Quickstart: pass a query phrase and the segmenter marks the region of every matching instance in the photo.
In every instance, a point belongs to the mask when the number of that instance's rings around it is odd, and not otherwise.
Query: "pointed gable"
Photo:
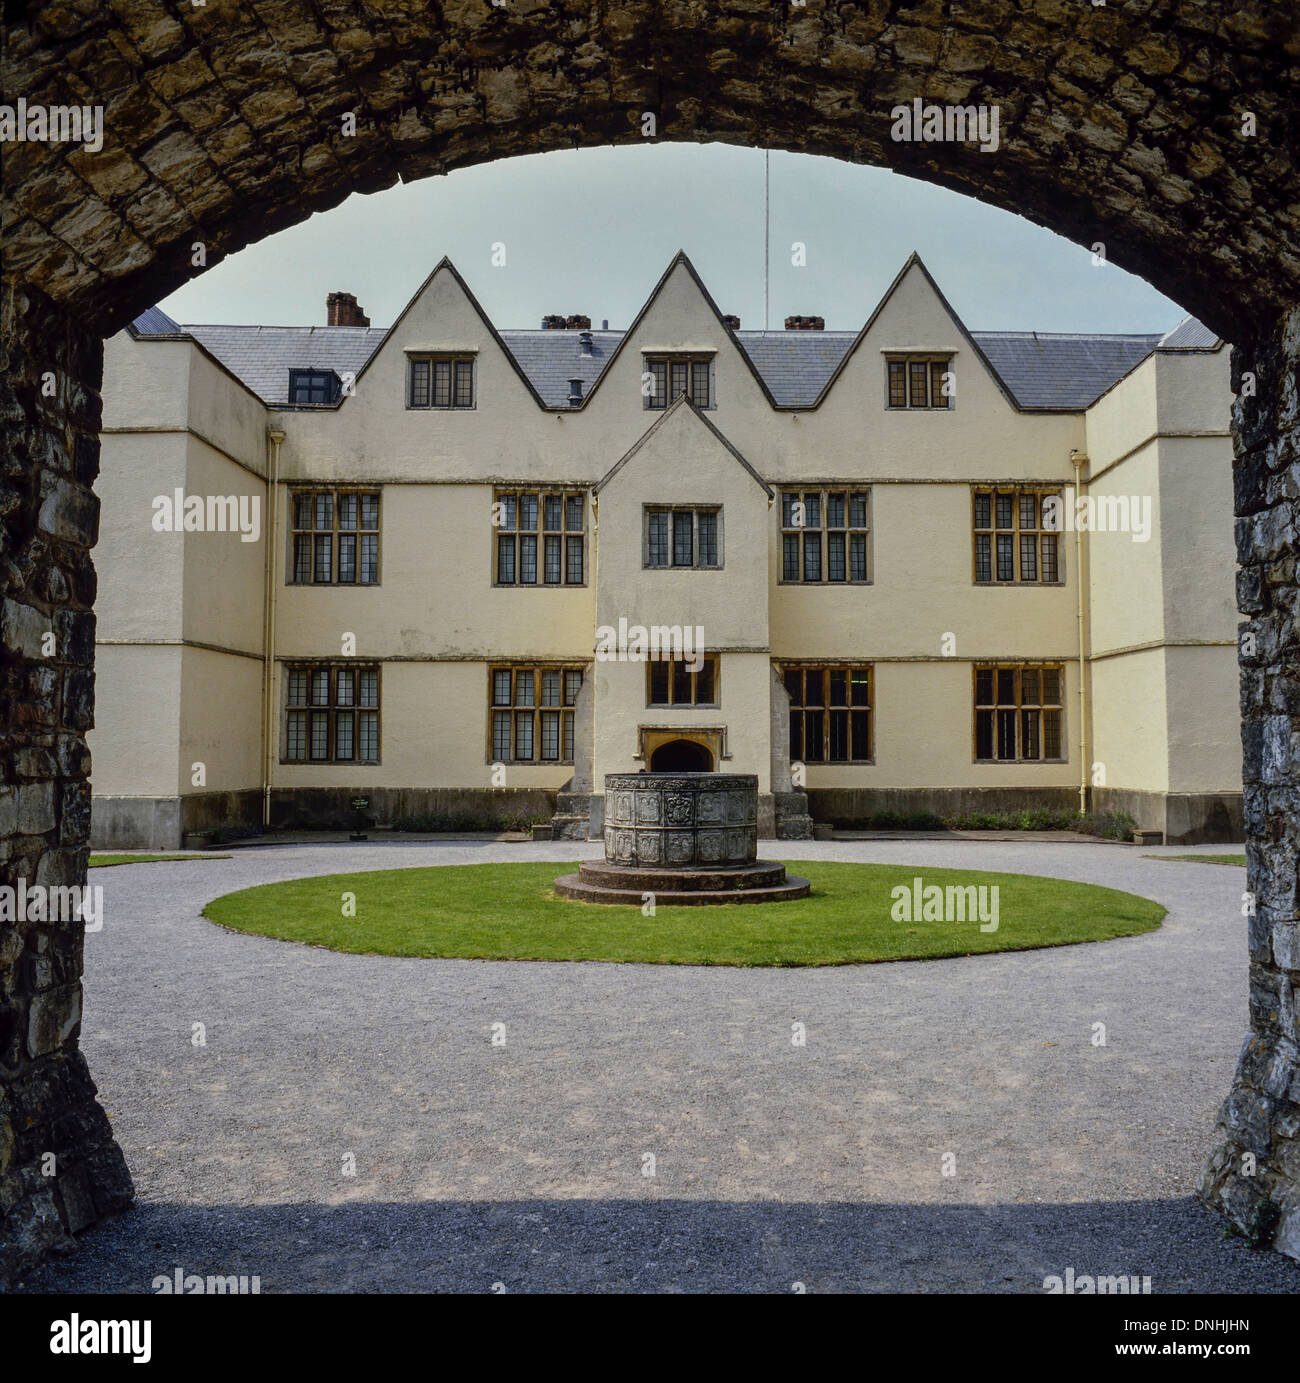
[[[495,390],[514,381],[537,407],[544,407],[541,398],[452,262],[445,256],[408,302],[356,378],[356,396],[361,394],[363,379],[367,385],[381,384],[387,392],[397,388],[396,397],[405,398],[407,359],[424,354],[461,354],[474,357],[479,380],[475,389],[481,393],[485,385]],[[340,405],[350,402],[345,396]]]
[[[874,391],[883,388],[883,362],[889,354],[921,353],[953,354],[959,392],[974,368],[999,392],[1009,407],[1019,412],[1019,404],[935,282],[918,254],[913,251],[824,387],[818,405],[828,400],[843,378],[854,377]]]

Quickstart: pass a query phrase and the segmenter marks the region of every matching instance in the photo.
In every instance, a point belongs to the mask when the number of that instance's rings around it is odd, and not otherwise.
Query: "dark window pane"
[[[1032,761],[1040,758],[1040,712],[1036,710],[1021,710],[1021,756]]]
[[[792,762],[803,760],[803,712],[798,710],[791,710],[790,715],[790,757]]]
[[[1014,535],[1009,533],[997,533],[997,580],[1002,581],[1014,581]]]
[[[560,531],[562,527],[562,500],[560,495],[546,495],[543,502],[544,516],[544,527],[547,531],[554,532]]]
[[[998,493],[996,497],[996,528],[1001,529],[1009,529],[1013,527],[1013,495],[1009,493]]]
[[[804,572],[805,580],[812,581],[821,581],[821,534],[817,533],[804,533]]]
[[[846,580],[845,539],[846,535],[842,532],[832,532],[827,535],[827,576],[830,581],[842,581]]]
[[[993,669],[979,669],[976,673],[976,700],[978,705],[989,705],[993,703],[994,678]]]
[[[691,368],[691,393],[692,401],[698,409],[708,408],[710,404],[709,375],[710,370],[709,363],[705,362],[693,362]]]
[[[825,714],[822,710],[807,710],[805,714],[805,759],[809,762],[824,762],[824,745]]]
[[[993,759],[993,711],[979,711],[976,715],[976,758],[984,760]]]
[[[850,546],[849,579],[853,581],[867,581],[866,544],[866,533],[850,533],[849,538]]]
[[[510,712],[495,712],[493,716],[493,756],[498,760],[505,760],[510,758]]]
[[[1041,538],[1042,578],[1043,582],[1054,582],[1059,581],[1057,555],[1057,536],[1053,534],[1043,534]]]
[[[513,584],[515,580],[515,538],[508,536],[499,536],[497,542],[497,581],[501,584]]]
[[[688,704],[692,703],[691,680],[691,674],[688,666],[684,660],[676,660],[669,664],[672,670],[672,699],[674,704]]]
[[[341,712],[336,715],[335,726],[335,758],[342,761],[352,760],[354,753],[353,731],[354,727],[354,712]]]
[[[565,511],[566,527],[568,531],[576,533],[581,532],[584,527],[584,498],[580,495],[570,495],[565,498]]]
[[[554,761],[560,758],[560,712],[543,712],[540,717],[541,723],[541,759],[545,761]]]
[[[803,705],[803,672],[799,669],[785,669],[783,676],[784,685],[790,699],[791,707],[798,707]]]
[[[1043,757],[1047,759],[1062,759],[1061,710],[1049,710],[1043,711]]]
[[[654,660],[649,663],[649,703],[653,705],[668,704],[669,698],[669,663],[661,660]]]
[[[848,670],[841,668],[831,668],[828,673],[829,689],[829,704],[833,706],[844,706],[848,704]]]
[[[329,493],[318,493],[315,497],[315,528],[319,530],[329,530],[333,528],[333,496]]]
[[[1022,529],[1032,529],[1036,527],[1037,507],[1037,497],[1032,494],[1021,494],[1019,498],[1019,524]]]
[[[990,534],[975,534],[976,582],[988,582],[992,581],[991,538]]]
[[[905,363],[900,361],[889,362],[889,407],[894,408],[905,408],[907,403],[906,394],[906,370]]]
[[[843,528],[845,524],[845,516],[846,510],[845,497],[844,493],[829,493],[827,497],[827,512],[826,527],[831,528]]]
[[[582,585],[584,578],[584,557],[583,538],[579,536],[568,536],[566,540],[566,581],[570,584]]]
[[[315,539],[314,581],[319,582],[329,582],[332,578],[332,561],[333,539],[328,535],[317,535]]]
[[[532,712],[517,712],[515,718],[515,758],[521,760],[531,760],[533,756],[533,734],[534,718]]]
[[[670,366],[670,402],[687,393],[688,373],[688,367],[686,362],[678,361],[671,361]]]
[[[870,702],[870,676],[867,669],[853,669],[851,675],[851,703],[855,706],[868,706]]]
[[[782,538],[782,579],[788,581],[798,581],[800,576],[799,549],[799,535],[795,533],[785,533]]]
[[[498,669],[493,671],[493,686],[492,699],[494,705],[507,706],[511,704],[511,672],[507,669]]]
[[[1021,581],[1037,581],[1037,536],[1033,534],[1021,534],[1020,541]]]
[[[789,528],[794,527],[794,506],[797,500],[797,494],[790,492],[783,492],[781,497],[782,503],[782,527]]]
[[[371,584],[377,582],[378,576],[377,570],[378,562],[378,535],[363,533],[361,537],[361,562],[360,579],[362,583]]]
[[[520,530],[536,531],[538,515],[538,496],[534,494],[520,494],[518,501],[518,526]]]
[[[650,566],[667,566],[669,557],[668,533],[669,529],[669,515],[667,511],[652,511],[648,517],[648,562]]]
[[[340,534],[338,541],[339,545],[339,564],[338,579],[340,583],[350,583],[356,581],[356,536],[351,534]]]
[[[1021,698],[1022,704],[1033,705],[1041,704],[1039,696],[1040,686],[1040,677],[1037,669],[1021,669]]]
[[[828,724],[829,743],[827,761],[836,762],[845,762],[849,759],[848,746],[848,712],[844,710],[833,710],[829,713]]]
[[[856,528],[865,528],[867,524],[867,498],[865,494],[860,493],[850,496],[850,511],[849,516],[850,526]]]
[[[535,534],[522,534],[519,538],[519,579],[521,584],[535,584],[537,580],[537,538]]]
[[[716,660],[711,657],[705,657],[696,678],[696,698],[697,704],[712,704],[716,703],[715,672],[717,665]]]
[[[807,669],[805,679],[805,706],[818,707],[825,705],[825,674],[823,669]]]
[[[455,387],[454,406],[462,408],[472,407],[473,401],[473,363],[466,361],[459,361],[454,363]]]
[[[299,534],[294,537],[294,582],[309,582],[311,577],[311,537],[306,534]]]
[[[436,408],[448,408],[451,404],[451,363],[446,361],[435,361],[433,365],[433,403]]]
[[[562,539],[558,536],[547,535],[544,541],[544,580],[548,583],[559,583],[562,578]]]
[[[287,734],[286,757],[291,760],[303,760],[306,756],[306,713],[299,711],[289,713],[287,725]]]
[[[1043,691],[1042,701],[1044,705],[1060,705],[1062,701],[1061,688],[1061,671],[1057,668],[1042,669]]]
[[[851,716],[851,759],[856,760],[868,760],[870,755],[869,711],[852,711]]]
[[[698,515],[699,564],[703,567],[714,567],[718,566],[717,513],[703,512]]]
[[[343,530],[355,530],[357,526],[359,497],[354,494],[343,494],[338,497],[338,527]]]
[[[819,529],[821,525],[821,497],[819,492],[808,492],[803,495],[805,510],[804,527],[810,529]]]
[[[996,756],[1000,759],[1016,759],[1016,711],[1009,709],[996,711],[998,744]]]
[[[991,527],[991,514],[992,506],[991,495],[987,493],[976,493],[974,501],[974,526],[978,529],[987,529]]]
[[[411,406],[424,408],[429,406],[430,400],[430,363],[426,361],[413,361],[411,367]]]
[[[1016,705],[1015,682],[1016,673],[1014,669],[998,669],[997,674],[997,705]]]
[[[672,515],[673,550],[673,566],[693,566],[693,513],[689,511],[674,511]]]
[[[666,407],[667,399],[667,361],[650,361],[649,370],[653,378],[652,392],[648,401],[650,407],[660,409]]]

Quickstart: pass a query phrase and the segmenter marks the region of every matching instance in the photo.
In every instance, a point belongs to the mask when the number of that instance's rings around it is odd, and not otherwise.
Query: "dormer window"
[[[340,379],[334,370],[290,369],[289,374],[289,387],[288,402],[292,404],[332,404],[338,401],[340,393]]]
[[[409,408],[470,409],[475,407],[474,362],[472,358],[448,357],[413,358],[410,363]]]
[[[905,356],[896,356],[887,358],[887,406],[891,409],[948,409],[954,393],[951,355],[910,354]]]
[[[643,389],[646,409],[663,409],[685,393],[697,408],[706,409],[713,407],[711,388],[711,362],[708,357],[684,355],[646,357]]]

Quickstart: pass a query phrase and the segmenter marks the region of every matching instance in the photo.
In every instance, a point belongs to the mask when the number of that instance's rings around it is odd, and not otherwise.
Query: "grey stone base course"
[[[461,829],[498,829],[510,822],[554,816],[557,793],[544,789],[372,788],[323,787],[306,789],[274,789],[271,798],[272,828],[335,829],[352,823],[351,799],[362,794],[370,799],[369,819],[384,827],[406,817],[456,818]],[[92,807],[92,847],[98,849],[180,849],[185,832],[262,825],[262,793],[254,790],[166,797],[94,797]]]
[[[1078,808],[1078,787],[993,787],[985,788],[810,788],[808,796],[813,821],[863,827],[876,813],[890,812],[900,815],[928,813],[944,818],[972,812],[1018,811],[1038,807],[1073,809]],[[1090,790],[1089,805],[1094,811],[1125,810],[1136,819],[1139,829],[1159,831],[1164,844],[1235,843],[1244,840],[1242,797],[1240,793],[1174,794],[1099,788]]]
[[[1167,794],[1114,788],[1099,788],[1092,791],[1092,807],[1099,811],[1122,810],[1134,817],[1141,829],[1160,831],[1163,843],[1169,845],[1240,843],[1245,838],[1242,793]]]
[[[650,894],[656,906],[695,906],[757,904],[807,898],[812,889],[807,878],[787,874],[782,864],[757,860],[749,865],[703,871],[628,869],[583,861],[578,872],[557,877],[554,888],[561,898],[593,904],[633,906],[640,909]]]

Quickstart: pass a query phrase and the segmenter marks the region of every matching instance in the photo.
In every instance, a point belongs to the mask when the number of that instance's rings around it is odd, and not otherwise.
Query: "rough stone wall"
[[[1287,314],[1274,334],[1256,346],[1236,349],[1233,356],[1234,424],[1239,608],[1248,618],[1239,633],[1248,893],[1243,905],[1248,938],[1251,1029],[1217,1127],[1221,1140],[1202,1176],[1201,1197],[1224,1213],[1256,1244],[1270,1245],[1300,1260],[1300,900],[1297,896],[1297,836],[1300,823],[1300,592],[1296,581],[1300,522],[1300,307]]]
[[[258,0],[160,5],[154,0],[6,5],[3,93],[43,105],[93,101],[104,106],[104,147],[98,153],[57,143],[6,146],[4,232],[10,272],[83,309],[107,333],[194,274],[193,244],[205,245],[207,264],[348,195],[508,155],[653,138],[764,145],[884,164],[954,187],[1033,218],[1139,272],[1233,341],[1300,298],[1294,69],[1300,50],[1293,5],[1271,0],[1132,0],[1100,6],[1084,0],[633,0],[447,0],[434,6],[401,0]],[[891,109],[914,99],[998,106],[999,146],[893,141]]]
[[[93,716],[94,573],[89,552],[96,535],[98,505],[90,487],[98,468],[102,342],[39,293],[17,289],[6,280],[0,300],[0,785],[0,884],[16,887],[85,884],[90,816],[89,757],[84,738]],[[132,1200],[131,1181],[77,1044],[82,1012],[82,924],[73,920],[20,922],[0,926],[0,1286],[49,1253],[70,1246],[70,1235]]]

